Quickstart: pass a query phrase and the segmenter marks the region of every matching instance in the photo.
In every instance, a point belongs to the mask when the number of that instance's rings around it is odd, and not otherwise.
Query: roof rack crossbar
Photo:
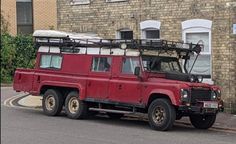
[[[35,42],[37,47],[44,46],[57,46],[61,49],[62,48],[72,49],[72,52],[75,52],[77,47],[82,48],[86,48],[86,55],[87,53],[87,48],[91,48],[95,47],[100,48],[100,54],[102,48],[109,48],[110,50],[114,48],[120,48],[121,44],[124,43],[127,45],[127,49],[135,49],[140,51],[141,52],[145,50],[163,50],[170,51],[168,50],[180,52],[182,51],[185,52],[195,52],[199,54],[203,46],[202,44],[198,44],[188,43],[179,42],[163,40],[157,40],[137,39],[128,40],[116,39],[79,39],[64,37],[35,37]]]

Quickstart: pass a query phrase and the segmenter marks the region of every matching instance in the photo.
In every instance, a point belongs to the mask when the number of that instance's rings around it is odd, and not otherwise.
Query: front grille
[[[211,100],[211,90],[201,89],[192,89],[191,92],[191,103],[194,104],[198,102],[196,101],[207,101]]]

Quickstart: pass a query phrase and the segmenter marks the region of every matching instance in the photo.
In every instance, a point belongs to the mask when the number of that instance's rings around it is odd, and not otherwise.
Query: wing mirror
[[[134,75],[136,75],[138,77],[140,77],[140,74],[141,68],[137,66],[136,68],[135,66]]]

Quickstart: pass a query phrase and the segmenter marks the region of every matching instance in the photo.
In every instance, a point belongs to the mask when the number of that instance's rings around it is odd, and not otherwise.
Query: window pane
[[[42,55],[41,58],[40,64],[40,68],[54,68],[59,69],[61,68],[62,58],[61,56],[55,55]]]
[[[103,72],[105,72],[110,71],[111,65],[111,58],[107,57],[102,57],[98,58],[100,57],[95,57],[94,59],[93,57],[92,71]]]
[[[120,31],[120,39],[133,39],[133,31]]]
[[[134,74],[135,67],[139,66],[139,60],[136,58],[126,58],[123,60],[122,73],[129,74]]]
[[[50,67],[51,59],[51,55],[42,55],[41,58],[40,64],[40,68],[49,68]]]
[[[197,60],[191,72],[192,74],[196,74],[205,75],[208,77],[210,77],[211,73],[211,66],[210,59],[210,55],[199,55]],[[194,61],[196,57],[196,55],[194,56],[192,56],[187,64],[186,69],[187,67],[188,72],[190,70]]]
[[[200,39],[201,40],[202,40],[204,44],[204,50],[203,48],[202,52],[210,52],[209,49],[209,34],[208,32],[205,32],[201,33],[187,33],[186,36],[186,42],[188,43],[192,43],[190,42],[194,43],[198,43]]]
[[[205,75],[209,78],[210,78],[211,72],[211,60],[210,62],[211,57],[210,53],[211,53],[209,49],[209,33],[207,32],[203,32],[199,33],[186,33],[186,42],[191,43],[198,43],[200,39],[201,40],[202,40],[204,44],[204,50],[203,48],[202,52],[206,52],[210,54],[205,54],[199,55],[199,56],[193,68],[191,73],[196,74]],[[190,70],[195,59],[196,55],[195,55],[191,57],[187,65],[187,69]]]
[[[18,25],[17,28],[17,33],[20,34],[32,34],[33,32],[33,25]]]
[[[53,57],[52,55],[51,64],[51,68],[56,68],[60,69],[61,68],[62,58],[63,57],[59,56],[54,55]]]
[[[32,24],[32,3],[30,2],[18,2],[16,3],[17,11],[17,24]]]
[[[159,39],[160,37],[159,30],[145,30],[146,34],[146,39]]]

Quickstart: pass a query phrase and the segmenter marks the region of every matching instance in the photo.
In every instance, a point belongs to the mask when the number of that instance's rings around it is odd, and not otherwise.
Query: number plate
[[[203,107],[206,108],[218,108],[218,103],[216,102],[208,102],[204,101],[204,103]]]

